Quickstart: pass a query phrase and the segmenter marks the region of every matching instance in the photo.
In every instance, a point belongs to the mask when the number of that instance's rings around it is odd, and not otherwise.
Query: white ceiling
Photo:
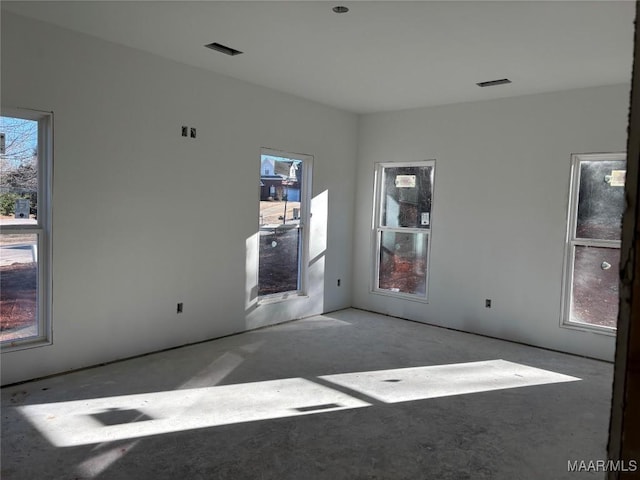
[[[440,1],[300,1],[233,1],[148,1],[2,2],[2,9],[52,23],[198,67],[358,113],[396,110],[592,86],[624,83],[630,80],[633,45],[634,2],[630,1]],[[214,41],[245,52],[233,58],[202,47]],[[514,84],[480,89],[477,82],[509,77]],[[344,4],[351,9],[347,14],[334,14],[331,7]]]

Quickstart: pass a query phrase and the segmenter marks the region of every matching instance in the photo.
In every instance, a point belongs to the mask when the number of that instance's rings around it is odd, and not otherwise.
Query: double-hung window
[[[50,247],[50,207],[52,151],[52,114],[25,109],[3,110],[0,117],[0,320],[0,341],[3,351],[36,345],[50,341],[50,273],[49,269]]]
[[[619,296],[619,272],[621,237],[621,221],[624,208],[624,190],[626,167],[626,154],[580,154],[572,156],[572,166],[564,274],[562,325],[589,329],[612,334],[616,332]]]
[[[374,216],[375,269],[373,279],[373,291],[423,301],[427,301],[428,285],[429,256],[432,224],[432,207],[435,160],[405,163],[381,163],[376,166],[376,206]]]

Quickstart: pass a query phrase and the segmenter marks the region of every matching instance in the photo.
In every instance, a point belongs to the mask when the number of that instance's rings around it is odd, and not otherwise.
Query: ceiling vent
[[[505,79],[501,79],[483,82],[482,82],[475,84],[480,87],[487,87],[508,84],[512,83],[510,79],[504,78]]]
[[[244,53],[224,45],[217,43],[214,43],[216,42],[205,45],[205,47],[223,53],[230,56],[234,56]]]

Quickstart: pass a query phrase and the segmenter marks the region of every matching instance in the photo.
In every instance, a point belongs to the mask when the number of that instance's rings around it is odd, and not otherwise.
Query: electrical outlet
[[[182,137],[188,137],[188,133],[189,127],[187,126],[183,126],[181,127]]]
[[[190,137],[195,139],[196,137],[196,128],[192,127],[190,129]]]
[[[341,285],[341,279],[337,279],[337,286],[340,287]]]
[[[177,304],[177,312],[178,314],[183,313],[183,304],[184,303],[180,302],[178,303]]]
[[[487,308],[491,308],[492,306],[492,300],[490,299],[486,299],[485,302],[485,307]]]

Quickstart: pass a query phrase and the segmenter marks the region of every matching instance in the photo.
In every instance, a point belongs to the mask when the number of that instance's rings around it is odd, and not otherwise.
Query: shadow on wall
[[[325,260],[328,231],[328,191],[326,190],[311,199],[311,216],[308,227],[309,249],[304,248],[304,225],[293,222],[285,223],[290,220],[285,218],[282,224],[277,226],[270,225],[262,226],[259,231],[245,239],[246,256],[245,273],[245,322],[247,329],[251,329],[295,319],[323,312],[325,302],[324,293]],[[303,296],[295,292],[304,275],[304,268],[299,263],[300,257],[305,264],[307,281]]]

